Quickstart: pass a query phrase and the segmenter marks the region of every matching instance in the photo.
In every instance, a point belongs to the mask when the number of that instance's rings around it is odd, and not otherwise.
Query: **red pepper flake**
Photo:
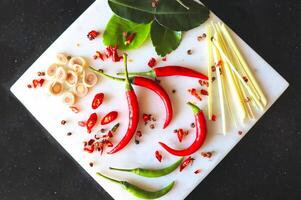
[[[92,146],[84,147],[84,151],[88,152],[89,153],[93,153],[95,149],[94,146],[95,145],[90,145]]]
[[[137,131],[136,134],[137,137],[142,137],[142,132],[141,131]]]
[[[216,67],[215,66],[211,66],[211,71],[214,72],[216,71]]]
[[[87,144],[90,146],[96,141],[94,139],[90,139]]]
[[[72,112],[76,113],[80,113],[78,112],[80,111],[78,107],[74,106],[70,106],[69,108],[70,108]]]
[[[39,82],[40,87],[42,87],[45,81],[45,79],[40,79]]]
[[[202,95],[208,96],[208,91],[207,91],[203,89],[200,90],[202,91],[200,91]]]
[[[113,132],[110,130],[107,135],[108,135],[109,138],[112,138],[113,136]]]
[[[212,82],[213,82],[217,79],[215,77],[212,77]]]
[[[89,165],[91,167],[93,167],[94,163],[92,162],[90,162]]]
[[[211,158],[213,154],[212,150],[211,152],[201,152],[201,156],[203,156],[205,158]]]
[[[192,164],[195,159],[190,156],[187,158],[181,163],[180,168],[180,172],[190,164],[192,165]]]
[[[31,82],[33,83],[33,87],[36,88],[39,84],[39,80],[35,79]]]
[[[238,134],[241,135],[244,133],[242,131],[238,131]]]
[[[117,46],[116,46],[112,48],[111,46],[112,52],[112,61],[115,62],[119,62],[123,57],[118,55],[117,48],[118,50]]]
[[[152,115],[150,114],[146,114],[144,113],[142,117],[145,124],[145,126],[148,122],[149,121],[151,120]]]
[[[28,83],[27,88],[32,88],[32,86],[33,85],[29,84]]]
[[[66,120],[62,120],[61,123],[61,125],[64,125],[68,122]]]
[[[104,142],[102,143],[109,147],[113,147],[113,143],[110,141],[105,139],[106,140],[101,141]]]
[[[45,72],[40,71],[36,73],[38,74],[36,75],[41,76],[45,76]]]
[[[191,125],[191,128],[195,128],[195,123],[191,123],[190,127]]]
[[[154,129],[155,127],[154,123],[153,125],[152,123],[150,126],[150,129]]]
[[[155,155],[158,161],[161,162],[162,160],[162,154],[157,150],[155,153]]]
[[[135,38],[136,37],[136,33],[134,32],[135,33],[127,34],[126,38],[125,45],[130,45]]]
[[[189,49],[188,51],[187,49],[187,54],[189,55],[193,55],[191,54],[193,53],[191,49]]]
[[[96,55],[95,53],[94,58],[95,59],[100,58],[103,62],[105,59],[105,55],[99,51],[96,51]]]
[[[166,62],[164,61],[167,61],[167,57],[163,57],[162,60],[162,61]]]
[[[216,121],[217,116],[213,114],[211,117],[212,122],[213,121]]]
[[[202,170],[200,169],[198,169],[193,172],[196,174],[198,174],[202,172]]]
[[[219,60],[217,64],[216,62],[216,67],[220,67],[222,65],[223,61],[221,60]]]
[[[179,142],[182,142],[184,136],[187,136],[189,132],[187,131],[189,130],[185,131],[183,129],[179,129],[176,131]]]
[[[153,68],[157,63],[156,59],[152,57],[149,61],[148,64],[149,67],[152,68]]]
[[[90,31],[87,35],[88,39],[90,40],[94,40],[100,33],[94,30]]]
[[[194,88],[190,88],[192,89],[188,89],[188,91],[191,95],[195,97],[199,100],[201,101],[202,99],[200,95],[201,94],[198,94],[196,89]]]
[[[245,76],[243,76],[243,80],[247,83],[248,82],[248,78]]]
[[[86,126],[86,122],[84,121],[79,121],[78,124],[79,126],[84,127]]]

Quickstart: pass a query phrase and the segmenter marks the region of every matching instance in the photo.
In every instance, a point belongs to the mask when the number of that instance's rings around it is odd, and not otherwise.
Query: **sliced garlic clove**
[[[62,67],[58,67],[56,71],[56,75],[55,75],[58,80],[62,81],[66,79],[67,74],[64,68]]]
[[[78,81],[78,76],[74,71],[70,70],[68,70],[66,76],[66,78],[65,83],[70,87],[74,86]]]
[[[86,87],[91,87],[95,86],[98,80],[98,77],[93,72],[89,71],[84,71],[83,78],[83,82],[85,86],[86,84]]]
[[[46,74],[49,78],[53,78],[55,76],[58,66],[57,64],[53,64],[49,66],[46,72]]]
[[[71,68],[75,71],[73,72],[76,72],[77,74],[81,74],[83,71],[83,66],[82,66],[78,64],[74,64],[74,66],[73,64]]]
[[[64,88],[63,83],[58,81],[56,81],[52,82],[49,86],[49,91],[51,94],[56,96],[61,94],[63,92]]]
[[[69,61],[69,66],[71,67],[76,64],[81,65],[83,67],[87,67],[87,63],[85,59],[82,57],[72,57]]]
[[[82,97],[86,96],[88,92],[88,88],[83,84],[82,83],[78,83],[75,87],[75,93],[78,97]]]
[[[65,92],[63,96],[63,102],[68,105],[70,106],[75,104],[75,95],[71,92]]]
[[[66,55],[62,53],[58,53],[56,56],[56,63],[60,65],[67,65],[68,61],[68,59]]]

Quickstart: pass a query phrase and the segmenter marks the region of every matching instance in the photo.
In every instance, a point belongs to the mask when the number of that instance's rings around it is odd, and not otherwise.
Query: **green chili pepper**
[[[174,181],[162,189],[157,191],[147,191],[140,188],[136,186],[125,181],[119,181],[106,176],[100,173],[98,173],[96,174],[104,178],[121,186],[130,193],[139,198],[144,199],[156,199],[161,197],[168,193],[173,187],[175,183],[175,181]]]
[[[164,176],[174,171],[180,165],[184,158],[184,157],[178,160],[178,161],[167,167],[162,169],[145,169],[141,168],[127,169],[123,169],[110,167],[111,170],[123,171],[128,172],[134,173],[140,176],[151,178],[159,177]]]

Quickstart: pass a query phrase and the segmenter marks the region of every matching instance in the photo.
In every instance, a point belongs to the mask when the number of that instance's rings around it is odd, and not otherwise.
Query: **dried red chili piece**
[[[244,133],[242,131],[238,131],[238,134],[241,135]]]
[[[208,95],[208,91],[207,91],[203,89],[200,90],[202,91],[200,91],[202,95],[208,96],[206,95]]]
[[[199,100],[201,101],[202,99],[200,95],[201,94],[198,94],[196,89],[194,88],[190,89],[188,89],[188,91],[191,95],[195,97]]]
[[[103,62],[105,59],[105,55],[99,51],[96,51],[96,55],[94,57],[94,59],[100,58]]]
[[[90,145],[92,146],[88,146],[84,147],[84,151],[87,151],[89,153],[93,153],[95,149],[94,146],[94,144]]]
[[[176,131],[179,142],[183,142],[182,141],[184,137],[184,136],[188,135],[188,131],[184,131],[183,129],[180,129],[176,130]]]
[[[162,154],[157,150],[155,153],[155,155],[158,161],[161,162],[162,160]]]
[[[99,34],[100,33],[94,30],[90,31],[87,35],[88,39],[90,40],[94,40]]]
[[[201,152],[201,156],[205,157],[206,158],[211,158],[213,154],[213,152]]]
[[[212,121],[216,121],[217,116],[213,114],[211,118]]]
[[[215,66],[211,66],[211,71],[214,72],[216,71],[216,67]]]
[[[148,114],[144,113],[142,117],[144,122],[145,122],[146,125],[147,123],[147,122],[151,120],[152,115],[150,114]]]
[[[192,165],[192,164],[195,159],[190,156],[187,158],[181,163],[180,168],[180,172],[190,164]]]
[[[80,113],[78,112],[80,111],[78,107],[74,106],[70,106],[69,108],[70,108],[72,112],[76,113]]]
[[[33,87],[36,88],[39,84],[39,80],[35,79],[31,82],[33,83]]]
[[[66,120],[61,120],[61,125],[65,125],[67,122]]]
[[[128,34],[127,33],[125,44],[126,45],[132,44],[130,43],[135,39],[136,35],[135,31],[134,33]]]
[[[32,88],[32,85],[30,84],[27,85],[28,88]]]
[[[142,132],[141,131],[137,131],[136,134],[137,137],[142,137]]]
[[[111,57],[113,54],[113,50],[112,46],[108,46],[106,49],[106,53],[107,57]]]
[[[117,48],[118,50],[117,46],[116,46],[112,48],[112,61],[115,62],[119,62],[123,57],[118,55],[118,53]]]
[[[110,112],[102,118],[101,123],[101,125],[105,125],[108,124],[113,121],[118,117],[118,112],[114,111],[112,111]]]
[[[153,68],[157,63],[156,59],[152,57],[149,61],[148,64],[149,67],[152,68]]]
[[[196,174],[198,174],[202,172],[202,170],[200,169],[198,169],[193,172]]]
[[[96,113],[92,113],[86,123],[87,131],[89,133],[91,133],[92,129],[95,125],[97,121],[97,115]]]
[[[220,60],[216,63],[216,67],[220,67],[222,65],[223,61],[221,60]]]
[[[92,109],[96,109],[103,103],[104,95],[103,93],[99,93],[95,95],[93,100],[92,103]]]
[[[162,60],[163,61],[167,61],[167,57],[163,57]]]
[[[45,81],[45,79],[40,79],[39,82],[40,87],[42,87]]]
[[[109,147],[113,147],[113,143],[111,141],[107,140],[103,140],[102,142],[104,142],[102,143]]]
[[[248,82],[248,78],[245,76],[243,76],[243,80],[247,83]]]
[[[86,126],[86,122],[84,121],[79,121],[78,124],[79,126],[84,127]]]

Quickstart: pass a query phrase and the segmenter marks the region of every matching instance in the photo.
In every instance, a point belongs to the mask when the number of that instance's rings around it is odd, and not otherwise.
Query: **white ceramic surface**
[[[133,141],[122,151],[116,154],[99,156],[99,153],[89,154],[83,151],[82,140],[87,140],[93,136],[86,133],[86,129],[78,127],[77,122],[86,119],[92,111],[90,105],[94,95],[98,92],[104,92],[106,96],[104,103],[97,111],[102,116],[109,111],[114,110],[120,111],[118,121],[121,122],[121,126],[113,141],[118,142],[123,135],[127,125],[127,117],[128,113],[123,84],[101,78],[97,86],[83,99],[78,104],[83,110],[76,115],[61,103],[60,99],[49,95],[46,88],[34,89],[27,89],[26,85],[36,78],[36,73],[46,69],[54,60],[55,53],[62,52],[76,56],[85,56],[92,65],[101,67],[107,72],[112,74],[123,70],[122,63],[117,63],[96,61],[91,58],[95,51],[104,49],[101,36],[93,41],[89,41],[85,35],[92,29],[103,31],[112,13],[105,0],[97,0],[62,34],[20,78],[10,89],[20,101],[47,130],[66,150],[95,180],[102,187],[116,200],[136,199],[120,187],[96,176],[96,172],[99,171],[118,179],[124,179],[150,190],[156,190],[162,188],[175,179],[176,184],[172,191],[162,198],[178,200],[183,199],[195,188],[243,137],[264,113],[258,113],[255,120],[238,128],[232,128],[226,136],[220,135],[220,121],[208,122],[209,132],[205,143],[201,149],[192,156],[196,158],[192,166],[188,167],[181,173],[177,170],[169,175],[155,179],[149,179],[126,173],[109,171],[108,166],[121,167],[150,167],[159,168],[170,165],[179,158],[170,155],[158,145],[158,141],[163,141],[174,147],[186,147],[194,140],[194,130],[189,127],[193,119],[192,111],[185,104],[188,100],[195,101],[188,93],[186,89],[194,87],[201,88],[197,79],[179,77],[161,78],[161,83],[171,97],[174,109],[174,119],[166,130],[162,130],[165,113],[159,98],[151,92],[141,88],[134,87],[139,99],[141,112],[150,113],[157,117],[156,129],[152,130],[141,123],[139,127],[143,134],[140,145],[135,145]],[[243,41],[233,33],[234,38],[255,74],[269,101],[266,111],[284,91],[288,87],[288,83],[267,63]],[[179,48],[168,56],[165,62],[159,61],[158,65],[174,64],[187,66],[206,73],[207,58],[206,41],[197,42],[197,36],[205,32],[205,24],[186,33]],[[157,57],[153,47],[149,41],[137,50],[128,51],[129,59],[134,60],[129,63],[129,71],[148,71],[147,62],[152,57]],[[183,143],[179,144],[173,130],[180,127],[190,129],[190,134]],[[200,151],[215,151],[214,155],[210,160],[200,157]],[[163,155],[163,162],[159,164],[154,155],[156,150],[160,150]],[[198,104],[206,112],[206,98]],[[206,23],[220,20],[211,13],[211,18]],[[60,125],[61,119],[65,119],[69,122],[64,126]],[[195,169],[203,169],[201,174],[194,174]],[[186,52],[192,48],[193,54],[188,56]],[[92,161],[96,162],[93,168],[88,165]],[[71,137],[65,134],[70,131],[74,134]],[[213,110],[218,116],[217,106]],[[239,129],[243,131],[243,135],[238,134]],[[176,89],[176,94],[171,93],[172,89]],[[93,130],[100,130],[99,126]]]

